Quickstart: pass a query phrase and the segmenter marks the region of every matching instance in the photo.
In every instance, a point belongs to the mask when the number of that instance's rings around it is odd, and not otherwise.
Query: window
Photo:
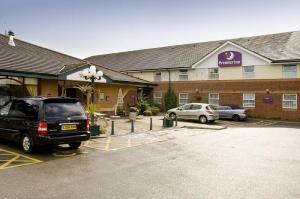
[[[182,106],[182,110],[191,110],[192,106],[191,104],[187,104]]]
[[[183,105],[188,103],[188,98],[189,100],[188,93],[179,93],[179,105]]]
[[[297,76],[297,69],[296,65],[284,65],[283,68],[283,78],[296,78]]]
[[[188,80],[188,70],[186,69],[183,69],[179,70],[179,80]]]
[[[219,104],[219,94],[217,93],[209,93],[209,104],[218,106]]]
[[[34,119],[38,117],[38,105],[31,100],[23,101],[25,100],[18,100],[13,102],[10,108],[8,115],[14,117],[27,117],[34,118]]]
[[[209,79],[214,80],[215,79],[219,79],[219,72],[218,68],[212,68],[208,69],[209,71]]]
[[[243,75],[244,79],[254,79],[255,74],[254,71],[254,66],[243,66]]]
[[[153,97],[153,103],[156,104],[160,104],[158,105],[162,104],[162,94],[158,92],[154,92]]]
[[[199,110],[203,107],[199,104],[193,104],[191,109],[194,110]]]
[[[155,72],[154,75],[154,81],[161,81],[161,72]]]
[[[7,116],[12,103],[10,102],[8,102],[2,106],[0,110],[0,115],[3,116]]]
[[[64,103],[54,102],[44,103],[45,119],[48,120],[46,119],[57,118],[62,118],[64,119],[68,117],[73,117],[78,119],[83,118],[85,117],[85,113],[80,103],[78,102],[74,103],[70,102]]]
[[[243,107],[255,107],[255,94],[253,93],[244,93],[243,96]]]
[[[283,99],[282,106],[283,108],[292,109],[297,109],[297,94],[283,94]]]

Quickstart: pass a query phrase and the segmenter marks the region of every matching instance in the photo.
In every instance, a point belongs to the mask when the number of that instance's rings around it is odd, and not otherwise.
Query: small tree
[[[165,95],[164,99],[165,105],[165,109],[168,110],[176,107],[177,105],[177,98],[175,93],[172,89],[168,89],[167,93]]]

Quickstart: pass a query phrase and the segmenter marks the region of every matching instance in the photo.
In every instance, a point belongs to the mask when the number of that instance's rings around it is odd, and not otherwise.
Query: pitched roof
[[[57,75],[62,68],[66,65],[80,65],[86,63],[86,61],[67,55],[48,49],[35,45],[29,43],[18,39],[14,39],[16,46],[12,46],[8,45],[8,37],[4,35],[0,34],[0,69],[3,70],[26,72],[39,73],[44,74]]]
[[[282,60],[300,60],[300,31],[290,32],[248,37],[225,40],[213,41],[189,44],[164,47],[140,50],[117,53],[92,56],[85,59],[91,62],[105,66],[120,71],[132,71],[141,70],[160,69],[183,68],[191,67],[195,63],[203,58],[212,51],[228,41],[230,41],[257,54],[266,58],[273,62],[278,62]]]
[[[119,72],[113,70],[96,64],[92,64],[94,65],[98,68],[97,69],[102,71],[104,75],[116,83],[131,83],[142,84],[151,85],[155,85],[154,83],[138,78],[132,76]],[[81,65],[76,67],[68,66],[65,67],[61,70],[61,74],[65,74],[73,71],[77,69],[81,69],[82,70],[81,68],[87,66],[85,65]]]
[[[28,73],[48,75],[57,76],[68,71],[74,70],[89,63],[87,61],[74,57],[61,53],[26,42],[18,39],[14,39],[16,46],[11,46],[7,44],[9,39],[7,36],[0,34],[0,71],[8,71]],[[98,65],[97,67],[102,70],[104,74],[112,80],[118,82],[127,82],[145,84],[152,84],[150,82],[133,77]]]

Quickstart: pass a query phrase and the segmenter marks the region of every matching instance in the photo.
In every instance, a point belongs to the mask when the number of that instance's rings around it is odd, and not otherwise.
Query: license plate
[[[62,126],[62,130],[65,131],[76,130],[77,128],[76,124],[63,124]]]

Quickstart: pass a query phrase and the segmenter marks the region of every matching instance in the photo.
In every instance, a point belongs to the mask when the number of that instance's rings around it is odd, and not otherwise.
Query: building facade
[[[154,103],[163,105],[163,101],[164,95],[170,86],[176,92],[178,105],[180,105],[190,102],[200,102],[209,103],[215,105],[221,105],[232,104],[241,106],[249,110],[251,116],[258,117],[289,120],[300,121],[300,32],[291,32],[287,33],[283,33],[222,41],[205,42],[201,43],[167,47],[107,55],[94,56],[86,59],[92,62],[107,65],[105,66],[115,67],[127,74],[149,81],[157,83],[151,94]],[[120,65],[112,64],[113,60],[118,60]],[[127,61],[133,57],[138,61]]]
[[[14,45],[9,45],[10,37],[0,34],[0,110],[11,98],[18,97],[41,96],[61,96],[78,98],[87,109],[89,102],[89,93],[79,89],[84,86],[88,87],[89,82],[79,75],[81,71],[91,66],[89,62],[26,42],[14,38]],[[153,88],[154,84],[150,82],[133,77],[96,64],[97,69],[103,71],[104,75],[101,80],[96,80],[95,87],[95,111],[114,115],[120,110],[128,113],[128,104],[136,102],[138,93],[141,88]]]

